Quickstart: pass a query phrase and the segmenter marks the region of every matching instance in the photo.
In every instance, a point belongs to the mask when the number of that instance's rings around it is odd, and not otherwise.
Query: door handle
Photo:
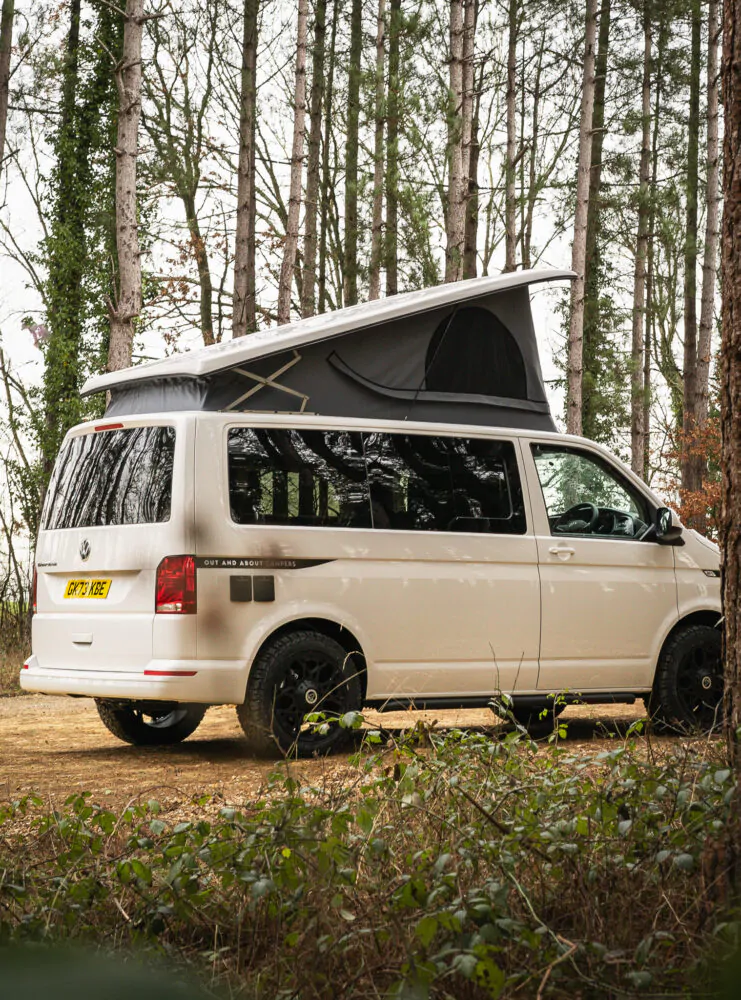
[[[560,560],[565,561],[575,554],[575,549],[568,546],[553,546],[548,550],[551,554],[559,558]]]

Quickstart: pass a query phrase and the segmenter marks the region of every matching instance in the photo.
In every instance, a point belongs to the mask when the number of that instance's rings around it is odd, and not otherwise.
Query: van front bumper
[[[244,701],[247,677],[245,661],[213,660],[152,660],[141,670],[128,672],[91,668],[81,669],[64,667],[58,668],[41,667],[36,656],[31,654],[20,672],[20,686],[24,691],[52,694],[140,700],[169,701],[204,704],[240,704]]]

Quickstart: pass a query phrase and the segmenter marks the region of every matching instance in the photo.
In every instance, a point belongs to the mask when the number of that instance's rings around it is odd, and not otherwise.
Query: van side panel
[[[325,618],[347,628],[362,646],[368,665],[367,698],[489,694],[504,691],[534,689],[537,683],[540,601],[536,543],[532,533],[517,535],[321,527],[235,524],[230,515],[226,433],[236,420],[199,421],[196,450],[196,524],[198,567],[198,653],[207,659],[243,660],[245,688],[250,665],[263,640],[284,623],[303,618]]]

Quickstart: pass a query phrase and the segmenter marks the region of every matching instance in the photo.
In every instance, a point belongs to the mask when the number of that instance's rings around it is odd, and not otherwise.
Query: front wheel
[[[283,635],[271,642],[258,654],[251,668],[245,702],[237,708],[237,714],[251,750],[258,756],[275,756],[276,751],[306,758],[336,750],[348,742],[352,732],[339,725],[338,719],[346,713],[360,709],[362,696],[357,659],[331,638],[321,633],[301,630]],[[320,725],[305,723],[305,715],[321,712],[326,718]]]
[[[108,730],[116,737],[124,742],[137,746],[165,746],[180,743],[194,732],[202,720],[207,706],[195,704],[179,704],[150,706],[134,705],[102,699],[96,699],[96,705],[100,718]]]
[[[697,731],[710,732],[720,727],[723,721],[723,674],[721,654],[722,642],[721,632],[717,628],[703,625],[693,625],[678,630],[666,643],[659,659],[652,692],[647,702],[650,715],[662,725],[675,731]]]

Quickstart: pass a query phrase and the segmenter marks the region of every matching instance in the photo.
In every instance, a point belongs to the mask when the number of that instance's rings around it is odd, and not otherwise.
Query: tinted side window
[[[43,527],[50,530],[68,528],[165,522],[170,516],[175,433],[172,427],[151,426],[85,434],[71,438],[59,454],[47,493],[43,517]]]
[[[526,532],[524,499],[514,448],[512,442],[453,438],[451,442],[451,465],[456,504],[455,530],[521,534]]]
[[[513,443],[462,438],[379,433],[366,435],[365,439],[374,526],[378,528],[424,531],[455,531],[501,533],[524,533],[526,528],[523,498]]]
[[[453,516],[453,502],[450,463],[446,438],[415,435],[372,433],[364,435],[374,524],[375,528],[426,531],[447,531]]]
[[[228,434],[228,459],[231,517],[237,524],[265,524],[371,528],[370,508],[360,433],[234,428]]]

